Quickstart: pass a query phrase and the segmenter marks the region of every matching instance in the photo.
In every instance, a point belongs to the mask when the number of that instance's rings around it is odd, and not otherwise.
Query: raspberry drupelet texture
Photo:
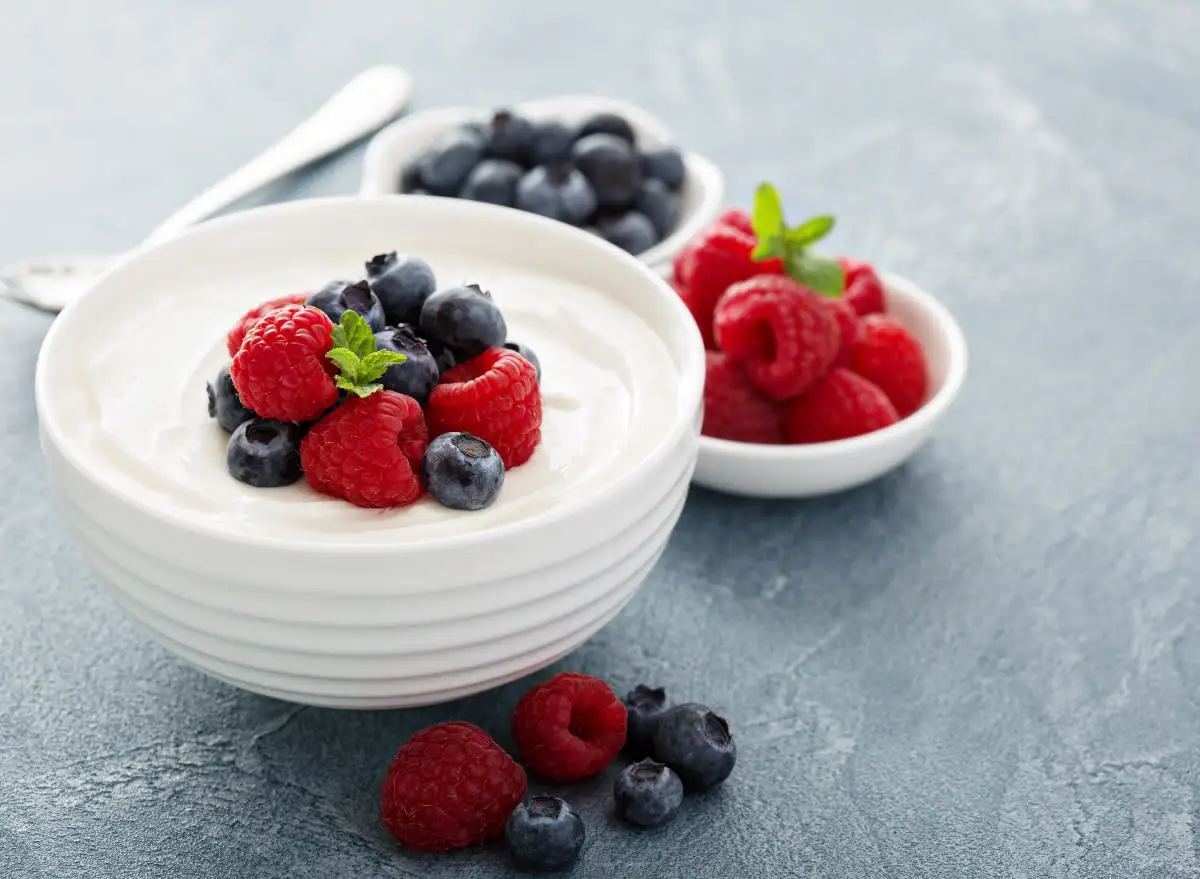
[[[226,339],[227,352],[231,358],[236,355],[247,333],[265,315],[280,308],[290,305],[304,304],[308,293],[298,293],[282,296],[265,302],[251,309],[243,315],[228,333]]]
[[[563,672],[528,691],[517,704],[513,716],[513,735],[525,764],[544,778],[557,781],[572,781],[596,774],[611,762],[623,746],[626,738],[627,710],[606,682],[584,674]]]
[[[896,411],[882,390],[867,380],[845,369],[834,368],[824,376],[805,394],[787,404],[784,419],[786,436],[789,443],[817,443],[846,439],[879,430],[895,423],[898,419]]]
[[[740,442],[767,444],[779,444],[784,442],[781,410],[775,402],[765,397],[751,385],[739,368],[725,354],[709,351],[706,358],[707,367],[704,394],[704,416],[702,433],[706,436]]]
[[[259,320],[246,335],[231,364],[231,376],[242,403],[260,417],[293,422],[314,420],[337,401],[337,389],[325,356],[332,346],[332,325],[328,317],[319,311],[302,305],[290,305],[270,312]]]
[[[927,389],[927,364],[921,344],[898,321],[884,315],[866,316],[860,323],[860,329],[850,350],[848,366],[852,371],[875,384],[886,394],[901,418],[905,418],[918,410],[923,404]]]
[[[838,353],[832,365],[846,367],[850,364],[851,351],[858,334],[859,317],[852,306],[845,300],[841,298],[826,298],[822,300],[838,323],[840,339]]]
[[[842,296],[860,316],[882,313],[886,310],[882,280],[880,279],[871,264],[843,257],[837,260],[843,270],[845,279],[845,288]]]

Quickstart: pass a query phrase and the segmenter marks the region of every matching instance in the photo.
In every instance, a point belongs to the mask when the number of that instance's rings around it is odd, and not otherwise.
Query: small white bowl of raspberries
[[[705,356],[687,310],[662,278],[626,253],[565,224],[491,205],[432,197],[314,199],[257,209],[213,220],[132,256],[54,322],[39,355],[35,393],[49,471],[83,550],[123,608],[163,646],[223,681],[291,702],[339,707],[397,707],[446,701],[523,676],[573,650],[621,610],[656,562],[681,512],[696,461]]]
[[[857,260],[824,256],[812,248],[834,228],[832,216],[816,216],[792,227],[786,222],[779,193],[767,183],[756,191],[753,214],[737,208],[727,209],[692,239],[674,261],[670,280],[693,316],[707,348],[705,410],[695,483],[719,491],[757,497],[797,498],[824,495],[860,486],[900,466],[927,440],[959,393],[967,372],[967,346],[955,319],[938,301],[911,282]]]

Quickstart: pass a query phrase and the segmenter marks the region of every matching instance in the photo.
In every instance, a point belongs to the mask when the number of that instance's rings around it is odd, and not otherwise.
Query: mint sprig
[[[357,312],[346,310],[332,331],[333,347],[325,356],[338,366],[340,372],[335,378],[336,386],[360,397],[367,397],[384,387],[377,381],[390,365],[405,362],[406,356],[397,352],[377,350],[374,335],[366,321]]]
[[[809,247],[830,233],[836,224],[833,216],[823,215],[813,217],[794,227],[787,226],[779,193],[770,183],[763,183],[756,189],[752,223],[758,242],[752,254],[753,260],[764,261],[779,257],[787,274],[796,281],[825,296],[839,296],[844,290],[845,282],[844,272],[836,260],[812,252]]]

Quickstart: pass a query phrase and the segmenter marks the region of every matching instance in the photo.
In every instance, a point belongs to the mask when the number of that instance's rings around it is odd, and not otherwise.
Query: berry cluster
[[[595,776],[611,764],[623,747],[638,761],[623,767],[613,782],[615,814],[632,825],[655,828],[675,818],[686,791],[704,791],[718,786],[732,773],[737,753],[727,721],[702,705],[687,702],[667,709],[664,690],[638,685],[622,702],[603,680],[582,674],[561,673],[529,690],[519,701],[512,717],[512,733],[526,768],[550,781],[569,782]],[[526,772],[478,727],[460,721],[435,725],[417,733],[401,747],[389,767],[381,795],[381,819],[396,839],[413,849],[435,852],[464,847],[503,834],[513,860],[526,869],[557,870],[576,862],[585,841],[584,821],[562,798],[536,795],[526,801]]]
[[[902,324],[886,314],[883,284],[870,264],[815,255],[809,248],[833,229],[834,218],[820,215],[792,228],[786,225],[778,192],[767,183],[756,192],[754,215],[730,208],[686,246],[674,262],[674,286],[692,314],[708,349],[703,434],[717,438],[758,444],[815,443],[844,439],[882,429],[915,412],[925,401],[928,371],[921,346]]]
[[[518,208],[584,228],[633,254],[644,252],[670,234],[679,222],[680,192],[686,176],[682,154],[674,146],[640,145],[631,124],[619,114],[597,113],[576,126],[556,119],[535,122],[507,110],[498,110],[487,123],[469,123],[450,129],[401,174],[401,192],[456,197]]]
[[[225,339],[231,361],[208,386],[209,413],[229,435],[226,458],[230,474],[255,487],[278,487],[306,478],[312,489],[362,507],[383,508],[412,504],[427,491],[441,504],[456,509],[477,511],[497,498],[507,471],[528,461],[541,438],[540,363],[529,347],[509,340],[505,319],[489,293],[475,284],[438,289],[433,270],[422,260],[387,252],[367,261],[365,279],[332,281],[314,292],[272,299],[242,315]]]

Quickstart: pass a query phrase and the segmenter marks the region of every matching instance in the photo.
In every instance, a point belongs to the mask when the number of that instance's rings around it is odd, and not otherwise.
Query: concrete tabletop
[[[967,388],[936,440],[898,473],[847,495],[809,503],[745,501],[695,490],[663,561],[625,613],[558,667],[602,675],[623,690],[642,680],[714,705],[729,717],[741,751],[734,777],[659,833],[631,833],[608,816],[609,777],[570,790],[589,827],[578,877],[953,877],[1200,877],[1200,458],[1200,11],[1192,0],[860,0],[854,3],[607,0],[603,3],[365,0],[236,3],[50,0],[5,7],[0,72],[0,262],[57,251],[112,251],[132,244],[183,201],[272,141],[359,69],[384,60],[405,64],[417,78],[416,106],[506,102],[564,91],[606,92],[645,105],[726,170],[733,195],[744,202],[760,178],[778,183],[792,210],[838,214],[832,248],[869,257],[933,290],[961,320],[973,353]],[[211,681],[145,640],[120,613],[78,554],[50,495],[36,436],[31,371],[50,317],[0,302],[0,877],[503,877],[510,873],[498,846],[429,859],[394,846],[377,818],[379,782],[391,754],[412,731],[439,720],[470,719],[508,741],[507,715],[528,681],[436,709],[364,713],[294,708]],[[362,151],[356,149],[265,198],[353,192]]]

